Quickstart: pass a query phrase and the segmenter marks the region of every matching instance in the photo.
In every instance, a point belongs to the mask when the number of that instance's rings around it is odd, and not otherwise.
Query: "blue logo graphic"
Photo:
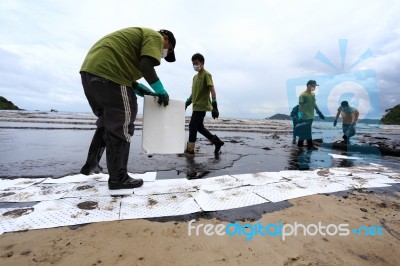
[[[286,84],[289,107],[290,109],[298,104],[298,98],[301,92],[305,90],[307,81],[310,80],[316,80],[319,86],[315,92],[318,106],[325,116],[335,116],[340,103],[345,100],[349,102],[350,106],[355,107],[360,111],[360,119],[368,118],[371,119],[378,119],[382,117],[382,113],[380,109],[379,92],[377,86],[376,73],[373,69],[359,70],[355,70],[351,71],[351,69],[372,56],[372,51],[368,49],[354,62],[347,68],[345,62],[347,51],[348,39],[339,39],[339,46],[341,61],[341,69],[335,65],[322,53],[318,51],[315,58],[321,62],[331,67],[336,71],[335,73],[315,76],[308,76],[297,78],[287,80]]]
[[[366,236],[383,236],[383,228],[378,225],[379,226],[368,226],[370,227],[365,226],[361,226],[357,228],[352,229],[351,232],[356,235],[361,236],[361,235]]]

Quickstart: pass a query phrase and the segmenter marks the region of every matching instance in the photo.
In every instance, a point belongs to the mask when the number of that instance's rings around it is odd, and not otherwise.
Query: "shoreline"
[[[213,265],[246,264],[309,265],[400,265],[400,260],[395,251],[400,243],[396,235],[400,233],[400,188],[398,184],[388,188],[372,188],[321,194],[230,210],[195,213],[190,215],[90,223],[90,224],[0,234],[0,263],[7,265],[46,264],[75,265],[193,265],[208,264]],[[291,123],[284,124],[272,121],[267,132],[214,131],[226,142],[218,159],[213,156],[211,145],[200,135],[198,141],[199,154],[191,159],[174,155],[144,154],[141,149],[141,130],[135,131],[127,171],[135,173],[157,171],[157,180],[168,179],[184,179],[193,174],[202,179],[226,175],[289,170],[326,168],[362,166],[370,163],[383,165],[399,171],[400,159],[396,157],[343,152],[321,147],[318,151],[306,152],[291,144]],[[3,178],[22,177],[61,177],[78,172],[85,159],[92,134],[91,130],[36,130],[4,129],[0,136],[4,148],[1,154],[3,161],[0,165],[0,174]],[[336,224],[347,223],[354,227],[367,226],[381,226],[385,236],[379,237],[350,235],[346,237],[336,236],[303,236],[291,237],[284,241],[278,238],[257,236],[248,242],[243,236],[188,236],[189,221],[196,219],[195,224],[226,224],[237,221],[241,223],[295,223],[316,224],[320,221],[326,224]],[[358,139],[398,146],[399,140],[395,139],[398,126],[389,126],[385,134],[367,136],[363,135]],[[315,139],[328,132],[333,139],[341,129],[326,131],[324,125],[316,124]],[[244,127],[256,130],[257,122]],[[348,157],[334,159],[329,153]],[[106,166],[105,155],[99,164]],[[209,125],[219,126],[212,119]],[[0,203],[0,208],[7,208],[7,204]]]

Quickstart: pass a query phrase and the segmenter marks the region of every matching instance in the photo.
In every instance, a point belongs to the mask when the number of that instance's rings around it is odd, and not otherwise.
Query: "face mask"
[[[162,52],[162,58],[165,58],[168,54],[168,49],[163,49]]]
[[[200,71],[201,70],[201,66],[199,65],[193,65],[193,69],[196,71]]]

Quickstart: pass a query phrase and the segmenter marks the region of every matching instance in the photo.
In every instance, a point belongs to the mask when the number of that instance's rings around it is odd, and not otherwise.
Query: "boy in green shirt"
[[[209,72],[204,69],[204,64],[205,60],[202,54],[197,53],[192,56],[192,62],[194,70],[198,72],[193,78],[192,88],[192,92],[189,98],[186,100],[185,109],[193,102],[193,111],[189,125],[189,140],[185,152],[189,154],[194,154],[195,144],[198,131],[215,145],[214,153],[218,155],[221,147],[225,144],[216,135],[212,135],[204,126],[204,118],[207,111],[212,111],[212,116],[214,119],[219,117],[219,112],[217,107],[216,94],[213,83],[212,76]],[[211,92],[212,102],[210,99],[210,94]]]
[[[87,175],[100,170],[99,162],[105,149],[109,176],[108,185],[109,189],[123,189],[139,187],[143,184],[143,179],[132,179],[127,172],[127,166],[130,148],[130,143],[134,130],[134,123],[138,108],[136,94],[140,96],[149,95],[158,96],[158,103],[167,106],[169,97],[156,73],[154,67],[160,65],[162,57],[169,62],[175,62],[174,50],[176,43],[174,35],[168,30],[155,31],[147,28],[131,27],[116,31],[103,37],[92,46],[87,55],[80,70],[82,83],[86,97],[93,112],[98,118],[96,123],[97,127],[90,146],[86,162],[79,173]],[[136,82],[142,77],[149,83],[154,92],[144,85]]]
[[[306,85],[307,85],[306,91],[302,92],[299,98],[299,110],[298,117],[300,120],[299,124],[305,123],[304,131],[308,133],[306,134],[307,144],[307,150],[318,150],[313,144],[312,139],[312,134],[311,127],[313,122],[314,116],[314,108],[317,112],[317,113],[321,119],[326,119],[320,111],[316,103],[315,95],[313,92],[318,85],[315,80],[309,80]],[[304,137],[300,135],[298,142],[298,146],[301,147],[304,145]]]

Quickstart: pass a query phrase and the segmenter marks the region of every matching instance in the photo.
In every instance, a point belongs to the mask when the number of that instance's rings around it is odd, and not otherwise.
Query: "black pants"
[[[113,82],[83,71],[81,74],[82,83],[86,97],[93,112],[98,118],[96,122],[97,127],[100,128],[104,127],[106,138],[114,142],[130,142],[130,139],[134,132],[134,123],[137,113],[137,99],[132,88],[117,84]]]
[[[189,142],[196,142],[197,135],[197,131],[208,139],[211,140],[213,136],[204,126],[204,118],[207,112],[203,111],[193,111],[189,125]]]

